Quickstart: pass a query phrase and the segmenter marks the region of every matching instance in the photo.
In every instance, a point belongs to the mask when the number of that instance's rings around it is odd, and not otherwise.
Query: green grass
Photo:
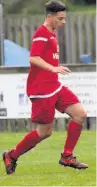
[[[62,167],[58,164],[58,161],[60,157],[60,154],[63,149],[63,144],[65,140],[66,134],[67,133],[61,132],[54,132],[52,136],[39,144],[38,144],[36,148],[27,153],[20,157],[18,161],[18,166],[14,175],[9,175],[11,176],[6,175],[4,166],[2,161],[2,157],[0,160],[0,186],[96,186],[96,135],[95,131],[83,131],[75,150],[75,154],[78,158],[81,161],[89,164],[89,168],[87,170],[83,170],[79,171],[72,168],[68,168]],[[0,153],[1,155],[4,150],[7,150],[15,146],[17,142],[21,140],[25,134],[26,133],[1,133],[0,136]]]

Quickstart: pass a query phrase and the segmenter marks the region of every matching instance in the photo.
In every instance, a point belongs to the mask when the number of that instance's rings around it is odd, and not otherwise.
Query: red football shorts
[[[55,109],[57,109],[59,112],[64,113],[65,113],[65,110],[69,105],[78,103],[80,102],[77,96],[68,88],[63,86],[61,90],[59,92],[52,96],[48,98],[36,98],[32,100],[32,109],[31,116],[32,122],[34,122],[40,124],[48,124],[53,122],[55,113]]]

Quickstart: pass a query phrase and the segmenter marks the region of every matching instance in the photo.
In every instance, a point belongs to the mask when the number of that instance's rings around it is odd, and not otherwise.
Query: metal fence
[[[66,63],[71,64],[78,63],[80,54],[91,54],[93,58],[93,62],[95,62],[96,56],[96,14],[84,13],[77,14],[73,13],[68,13],[67,16],[67,22],[64,27],[60,29],[57,35],[59,41],[60,51],[60,59],[61,63]],[[44,20],[44,16],[40,15],[32,16],[20,16],[15,15],[11,16],[7,15],[4,20],[4,28],[5,38],[11,40],[20,45],[28,49],[30,48],[31,40],[32,40],[32,36],[37,27],[42,24]]]

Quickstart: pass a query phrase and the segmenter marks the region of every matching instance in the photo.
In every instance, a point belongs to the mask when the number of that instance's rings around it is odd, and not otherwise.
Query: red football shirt
[[[33,37],[31,46],[30,55],[31,56],[39,56],[48,63],[54,66],[58,66],[59,60],[59,46],[55,34],[50,32],[44,25],[41,25],[36,31]],[[33,64],[30,64],[30,70],[28,75],[27,84],[27,93],[30,98],[34,98],[34,97],[42,95],[46,95],[54,93],[60,87],[60,83],[58,81],[58,75],[57,73],[53,73],[47,70],[45,70]]]

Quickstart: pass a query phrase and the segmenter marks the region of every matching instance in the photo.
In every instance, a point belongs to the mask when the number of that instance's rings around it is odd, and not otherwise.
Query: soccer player
[[[27,94],[31,101],[33,105],[31,115],[32,121],[37,124],[37,128],[26,135],[23,140],[18,143],[15,148],[7,152],[3,152],[3,159],[5,166],[7,174],[10,174],[14,172],[16,167],[18,158],[23,154],[32,149],[39,143],[43,140],[51,136],[53,127],[53,122],[56,108],[59,112],[68,114],[72,118],[68,126],[68,131],[66,140],[63,151],[61,154],[59,162],[60,165],[71,167],[78,169],[84,169],[88,168],[88,165],[80,162],[73,156],[73,152],[77,142],[80,136],[84,121],[87,115],[85,110],[77,97],[70,89],[66,87],[61,85],[61,84],[58,80],[58,73],[64,74],[72,72],[66,67],[59,65],[59,46],[56,37],[55,31],[61,27],[66,23],[66,8],[64,4],[59,1],[51,1],[45,4],[45,19],[44,24],[39,27],[36,31],[33,37],[31,46],[30,57],[30,70],[28,75],[27,84]]]

